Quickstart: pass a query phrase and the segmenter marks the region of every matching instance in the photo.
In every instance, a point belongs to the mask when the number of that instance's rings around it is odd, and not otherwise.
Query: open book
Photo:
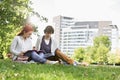
[[[33,50],[27,50],[29,51],[25,52],[23,56],[19,56],[17,57],[17,61],[26,61],[30,59],[31,59],[31,53],[34,51],[39,54],[40,53],[44,53],[44,51],[40,50],[41,51]]]
[[[34,51],[39,54],[40,53],[46,53],[44,51],[40,50],[39,51],[35,50],[29,50],[25,53],[30,53]]]

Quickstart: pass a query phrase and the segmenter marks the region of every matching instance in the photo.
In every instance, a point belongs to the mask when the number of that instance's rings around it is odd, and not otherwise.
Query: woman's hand
[[[19,56],[23,56],[25,52],[21,52]]]
[[[23,55],[25,54],[24,53],[26,52],[21,52],[17,59],[19,61],[27,61],[28,59],[28,57]]]

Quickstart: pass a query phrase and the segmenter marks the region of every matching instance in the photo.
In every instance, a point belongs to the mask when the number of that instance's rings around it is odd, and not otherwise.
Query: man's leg
[[[59,50],[60,49],[56,49],[55,53],[56,57],[58,57],[69,64],[74,64],[74,60],[70,58]]]
[[[32,61],[33,60],[36,62],[44,63],[48,60],[44,58],[44,54],[43,53],[37,54],[34,50],[31,54]]]
[[[60,59],[55,57],[57,56],[51,56],[47,58],[48,60],[57,61]]]
[[[55,55],[56,56],[52,56],[45,58],[52,61],[58,61],[60,65],[61,63],[61,59]]]

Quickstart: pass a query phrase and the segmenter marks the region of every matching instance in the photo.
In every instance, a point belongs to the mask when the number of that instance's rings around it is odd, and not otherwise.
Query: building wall
[[[98,22],[98,28],[99,28],[99,31],[98,31],[99,35],[105,35],[105,30],[109,31],[110,30],[111,31],[112,27],[108,26],[112,24],[112,21],[100,21]],[[111,35],[111,32],[110,35]],[[110,29],[108,30],[108,29]]]
[[[112,29],[112,32],[111,36],[112,34],[111,39],[111,43],[112,41],[111,45],[112,49],[111,47],[111,52],[114,52],[112,53],[117,52],[118,49],[119,51],[119,34],[118,27],[115,25],[111,25]]]
[[[115,50],[116,46],[115,46],[119,40],[117,40],[117,39],[119,35],[116,35],[119,33],[116,33],[116,28],[112,26],[110,26],[112,23],[112,21],[74,21],[74,18],[61,16],[58,16],[54,18],[55,28],[56,28],[55,31],[56,38],[60,47],[60,48],[62,51],[63,52],[71,55],[72,54],[73,54],[75,49],[81,47],[85,47],[92,46],[93,44],[93,40],[96,36],[103,35],[107,35],[110,39],[112,43],[111,45],[112,49],[110,50]]]
[[[89,29],[89,26],[88,25],[84,25],[84,29],[83,30],[83,25],[81,26],[76,27],[78,28],[74,28],[70,27],[72,28],[67,28],[62,31],[61,38],[61,43],[60,47],[63,52],[66,53],[66,52],[71,55],[72,53],[73,55],[74,50],[79,47],[83,47],[92,46],[93,44],[93,39],[98,31],[98,29]],[[82,30],[81,28],[82,26]]]
[[[60,34],[61,22],[61,16],[57,16],[53,18],[53,20],[55,28],[55,34],[54,32],[55,36],[55,37],[57,40],[56,39],[58,46],[60,43]]]
[[[74,25],[74,21],[73,23],[74,19],[74,18],[62,16],[57,16],[53,18],[53,20],[55,27],[55,36],[57,40],[57,42],[59,45],[60,47],[61,43],[60,40],[61,42],[61,38],[62,34],[61,36],[62,30],[64,30],[66,28],[70,27]]]

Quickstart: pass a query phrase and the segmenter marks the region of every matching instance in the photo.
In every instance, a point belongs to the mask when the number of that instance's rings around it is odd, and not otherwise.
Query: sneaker
[[[77,61],[74,61],[73,65],[75,66],[79,65]]]
[[[31,63],[29,64],[34,63],[36,62],[32,60],[27,63]]]
[[[64,61],[63,60],[61,64],[66,65],[70,65],[66,62]]]
[[[89,64],[85,62],[79,63],[81,62],[74,61],[73,65],[76,66],[80,65],[84,66],[88,66]]]
[[[47,64],[58,64],[60,62],[56,61],[47,61]]]

